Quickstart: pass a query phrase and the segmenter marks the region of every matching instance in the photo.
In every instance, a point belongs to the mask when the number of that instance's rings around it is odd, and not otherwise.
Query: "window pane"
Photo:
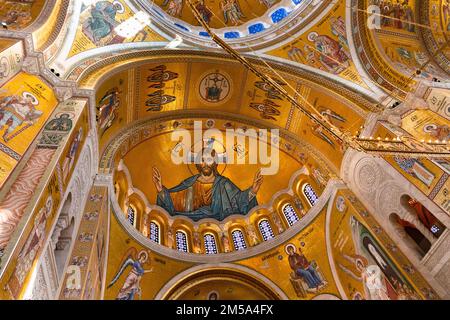
[[[274,234],[272,229],[268,220],[261,220],[259,223],[259,229],[263,237],[264,241],[274,238]]]
[[[218,251],[217,250],[216,240],[213,234],[205,234],[204,237],[205,253],[208,254],[217,254]]]
[[[240,251],[238,250],[243,250],[247,248],[244,236],[241,230],[235,230],[232,232],[232,236],[235,250]]]
[[[283,206],[282,210],[285,217],[289,225],[290,226],[291,226],[298,221],[299,221],[299,218],[295,210],[291,204],[287,204]]]
[[[303,193],[304,195],[308,200],[311,206],[313,206],[317,203],[319,198],[317,194],[311,186],[310,184],[305,184],[303,188]]]
[[[177,250],[184,252],[188,252],[188,248],[187,237],[185,233],[180,231],[177,231],[176,234],[176,242]]]
[[[150,225],[150,240],[156,242],[156,243],[160,243],[160,234],[159,227],[155,222],[151,222]]]
[[[127,219],[130,223],[131,225],[135,226],[135,211],[133,207],[132,206],[128,206],[127,213]]]

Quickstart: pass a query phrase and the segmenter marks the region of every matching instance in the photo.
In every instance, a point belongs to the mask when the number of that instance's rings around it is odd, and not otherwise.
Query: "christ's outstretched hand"
[[[152,179],[154,183],[158,193],[162,191],[163,187],[162,183],[162,179],[161,175],[159,171],[156,167],[153,167],[153,172]]]
[[[263,182],[263,176],[261,174],[261,170],[258,170],[258,171],[255,175],[252,187],[252,193],[256,195],[258,192]]]

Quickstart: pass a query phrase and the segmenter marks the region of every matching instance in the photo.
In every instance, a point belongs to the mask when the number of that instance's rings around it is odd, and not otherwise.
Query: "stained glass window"
[[[303,193],[307,199],[311,206],[313,206],[317,203],[319,198],[317,194],[310,184],[305,184],[303,187]]]
[[[289,203],[287,204],[285,204],[282,208],[283,213],[289,225],[290,226],[291,226],[298,221],[299,221],[299,218],[295,210],[291,204]]]
[[[264,241],[274,238],[274,234],[270,224],[268,220],[266,219],[260,221],[258,226],[261,233],[263,237]]]
[[[177,231],[176,234],[176,244],[177,250],[184,252],[188,252],[188,246],[187,237],[186,233],[185,233],[181,231]]]
[[[213,234],[208,233],[204,235],[204,239],[205,253],[208,254],[216,254],[218,253],[217,248],[216,240]]]
[[[152,221],[150,224],[150,233],[149,237],[151,241],[153,241],[157,243],[160,243],[160,229],[158,224]]]
[[[131,206],[128,206],[127,213],[127,219],[130,223],[131,225],[135,226],[136,218],[136,213],[135,209]]]
[[[235,250],[237,250],[237,251],[246,249],[247,247],[245,240],[244,235],[242,231],[237,229],[232,232],[232,236]]]

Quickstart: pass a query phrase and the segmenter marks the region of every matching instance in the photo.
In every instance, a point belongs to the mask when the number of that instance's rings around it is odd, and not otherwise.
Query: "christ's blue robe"
[[[195,221],[205,218],[212,218],[221,221],[233,214],[240,214],[245,215],[254,207],[258,205],[257,200],[255,196],[249,199],[250,188],[242,191],[229,179],[221,175],[217,175],[214,181],[212,189],[212,198],[211,205],[202,207],[192,211],[182,212],[176,211],[170,194],[174,192],[179,192],[192,187],[200,175],[195,175],[186,179],[178,185],[170,189],[164,188],[157,196],[157,205],[165,209],[171,216],[179,215],[183,215],[188,217]]]

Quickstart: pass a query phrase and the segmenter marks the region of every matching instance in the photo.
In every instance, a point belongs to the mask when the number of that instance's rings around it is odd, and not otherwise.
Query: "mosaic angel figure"
[[[127,268],[131,266],[131,270],[128,274],[123,285],[120,290],[116,298],[118,300],[134,300],[136,295],[140,295],[138,296],[141,297],[140,281],[143,275],[153,271],[153,268],[148,269],[144,269],[145,265],[150,264],[149,256],[147,251],[143,250],[138,253],[136,248],[133,247],[128,249],[128,250],[125,254],[119,269],[114,277],[108,286],[108,288],[112,287],[120,278]]]
[[[116,119],[120,105],[120,93],[121,93],[117,87],[114,87],[106,92],[106,93],[101,99],[97,108],[97,119],[100,131],[101,137],[112,125],[114,120]]]
[[[278,109],[280,108],[280,106],[272,101],[267,99],[260,103],[258,102],[249,104],[251,108],[260,112],[260,117],[263,119],[272,120],[276,121],[277,117],[281,115],[281,113]]]

